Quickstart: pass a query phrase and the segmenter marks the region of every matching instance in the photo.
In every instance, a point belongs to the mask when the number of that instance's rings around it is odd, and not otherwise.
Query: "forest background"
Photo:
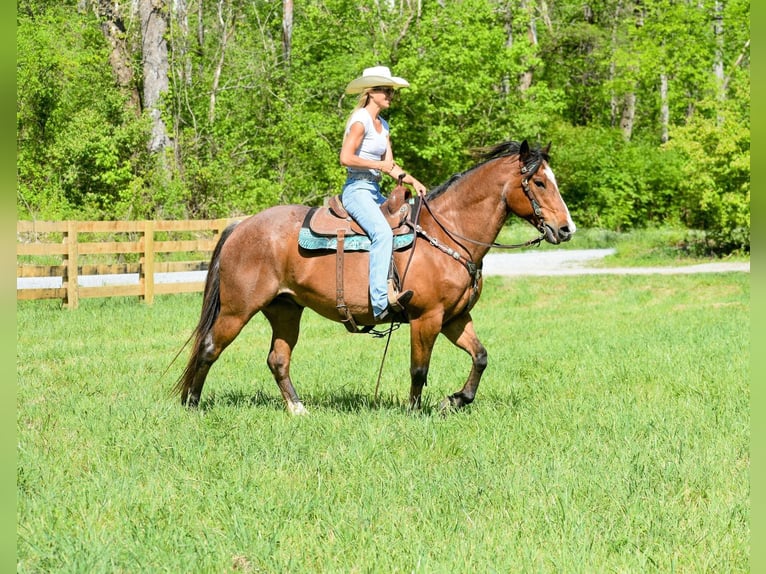
[[[344,123],[357,98],[343,95],[345,85],[366,67],[383,64],[412,85],[399,93],[388,114],[398,163],[432,187],[473,165],[468,150],[510,139],[552,144],[552,166],[577,226],[622,231],[643,227],[677,226],[702,235],[705,248],[719,254],[750,249],[750,0],[306,0],[127,0],[19,0],[17,4],[17,213],[19,219],[74,219],[215,218],[249,214],[279,203],[318,204],[340,190],[345,174],[338,161]]]

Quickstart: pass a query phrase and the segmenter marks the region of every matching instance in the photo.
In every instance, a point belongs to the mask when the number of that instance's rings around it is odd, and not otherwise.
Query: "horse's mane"
[[[471,149],[469,154],[479,163],[465,171],[452,175],[447,181],[431,190],[426,199],[432,199],[444,193],[448,189],[458,180],[468,173],[474,170],[488,162],[495,159],[516,155],[520,154],[521,142],[513,141],[508,141],[490,146]],[[549,161],[548,155],[538,146],[530,148],[529,157],[527,164],[538,164],[544,161]]]

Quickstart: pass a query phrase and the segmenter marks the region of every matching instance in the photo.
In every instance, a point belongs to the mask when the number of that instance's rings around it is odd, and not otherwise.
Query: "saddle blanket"
[[[300,229],[298,240],[299,246],[307,250],[337,250],[337,237],[331,236],[324,236],[315,234],[307,226]],[[371,240],[365,235],[360,235],[346,235],[344,241],[344,251],[369,251]],[[407,233],[393,236],[393,246],[394,250],[399,250],[410,246],[414,240],[414,233]]]

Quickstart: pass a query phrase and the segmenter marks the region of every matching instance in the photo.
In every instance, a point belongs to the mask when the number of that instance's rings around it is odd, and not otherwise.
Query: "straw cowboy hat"
[[[362,76],[351,81],[347,86],[345,91],[350,94],[363,92],[365,89],[379,86],[392,87],[396,89],[404,87],[409,87],[409,83],[401,77],[392,76],[390,69],[385,66],[377,66],[364,69]]]

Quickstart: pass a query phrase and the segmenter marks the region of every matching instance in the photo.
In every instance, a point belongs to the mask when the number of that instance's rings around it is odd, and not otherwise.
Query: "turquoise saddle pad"
[[[315,234],[308,228],[304,226],[300,230],[298,240],[299,246],[307,250],[337,250],[337,237],[331,236],[324,236]],[[365,235],[346,235],[344,242],[344,251],[369,251],[371,240]],[[413,243],[414,237],[414,233],[393,236],[393,245],[394,251],[408,247]]]

